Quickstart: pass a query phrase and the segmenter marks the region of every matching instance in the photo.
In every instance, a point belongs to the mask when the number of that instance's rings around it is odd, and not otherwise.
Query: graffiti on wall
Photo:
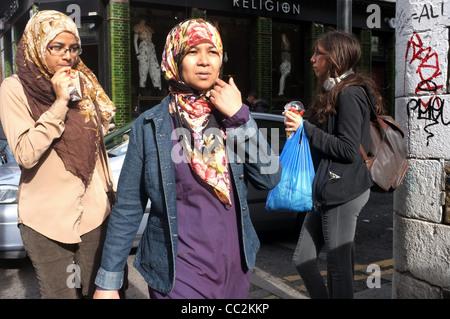
[[[412,64],[416,62],[417,67],[415,71],[419,76],[420,80],[415,90],[416,95],[417,94],[422,91],[433,93],[436,93],[438,89],[443,88],[443,84],[439,84],[436,82],[438,76],[442,74],[439,65],[439,58],[437,53],[429,46],[425,46],[419,34],[413,32],[413,34],[408,42],[405,57],[406,63]]]
[[[415,8],[418,9],[412,13],[410,12],[411,6],[399,6],[397,3],[397,10],[395,22],[395,26],[398,33],[401,34],[407,29],[407,26],[413,25],[413,27],[421,25],[425,25],[433,21],[436,21],[448,15],[445,1],[436,2],[430,3],[422,3],[421,7],[419,2]],[[420,28],[416,28],[417,31]]]
[[[433,96],[427,96],[417,97],[410,99],[407,105],[408,119],[415,115],[417,119],[426,121],[426,125],[424,126],[424,130],[427,134],[427,147],[431,139],[435,135],[430,131],[430,127],[440,124],[447,126],[450,122],[445,122],[444,115],[445,100],[436,95],[439,89],[444,87],[442,80],[438,54],[433,48],[424,44],[419,34],[413,33],[407,44],[405,58],[405,63],[410,64],[414,64],[414,73],[418,75],[418,81],[415,90],[415,94],[425,92]]]
[[[443,113],[444,110],[445,100],[437,96],[430,97],[423,97],[413,98],[408,101],[407,107],[408,117],[411,118],[415,113],[418,120],[427,120],[423,130],[427,133],[427,146],[429,146],[430,139],[434,137],[434,133],[430,131],[430,127],[440,124],[447,126],[450,124],[450,121],[445,121]]]
[[[416,20],[420,23],[422,19],[424,19],[429,20],[438,18],[445,15],[444,10],[445,12],[445,6],[444,1],[440,1],[442,2],[434,7],[432,3],[424,3],[421,9],[420,15],[416,13],[416,12],[412,14],[411,19]]]

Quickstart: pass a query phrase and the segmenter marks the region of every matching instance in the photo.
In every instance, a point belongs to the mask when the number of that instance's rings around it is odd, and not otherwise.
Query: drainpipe
[[[352,0],[337,0],[337,29],[348,33],[352,33]]]

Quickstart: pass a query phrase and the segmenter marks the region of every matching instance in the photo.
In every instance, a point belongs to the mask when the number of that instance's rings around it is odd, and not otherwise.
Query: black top
[[[363,91],[357,86],[352,86],[345,89],[339,96],[336,108],[336,115],[330,115],[328,121],[325,125],[318,125],[314,118],[304,121],[304,128],[310,144],[311,153],[316,173],[315,182],[315,200],[324,205],[330,205],[343,203],[355,198],[372,186],[372,182],[366,165],[359,149],[360,143],[367,152],[370,144],[370,107]]]

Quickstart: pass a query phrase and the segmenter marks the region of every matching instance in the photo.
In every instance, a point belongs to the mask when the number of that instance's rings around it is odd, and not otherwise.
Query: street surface
[[[393,194],[372,193],[368,203],[360,214],[356,234],[355,242],[356,247],[355,256],[355,298],[364,299],[368,298],[391,299],[393,264],[392,246],[393,232]],[[263,277],[268,274],[277,287],[282,287],[285,292],[299,292],[305,297],[310,298],[301,279],[292,263],[292,257],[296,246],[297,234],[260,234],[261,246],[256,263],[257,270],[255,274],[262,273]],[[322,275],[326,279],[326,262],[325,251],[319,257],[319,263]],[[281,298],[275,293],[267,294],[261,293],[261,298]],[[294,293],[291,298],[299,297]]]
[[[392,221],[393,211],[392,194],[384,194],[372,193],[369,202],[360,214],[356,236],[355,277],[355,298],[364,299],[390,299],[391,277],[393,269],[392,258]],[[292,264],[292,257],[296,244],[297,234],[287,233],[260,234],[261,248],[257,257],[256,268],[252,275],[252,284],[250,290],[250,299],[304,299],[309,297],[300,277]],[[0,299],[40,299],[38,286],[34,271],[28,259],[22,260],[0,260]],[[129,278],[130,282],[127,297],[131,299],[144,299],[148,298],[147,288],[141,276],[131,267],[135,256],[131,253],[128,262],[130,269]],[[320,255],[320,264],[324,278],[326,278],[326,268],[325,253]],[[379,267],[379,282],[381,286],[376,286],[378,282],[374,276],[373,267]]]

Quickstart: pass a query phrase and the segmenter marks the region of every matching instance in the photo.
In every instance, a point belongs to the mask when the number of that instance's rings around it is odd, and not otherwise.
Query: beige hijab
[[[99,151],[98,147],[101,135],[107,131],[111,120],[117,109],[101,87],[92,71],[78,58],[73,68],[79,71],[82,85],[82,100],[70,103],[65,123],[65,130],[63,134],[54,144],[54,148],[65,164],[66,169],[82,179],[86,185],[89,181],[94,168]],[[31,109],[33,117],[36,121],[54,102],[56,97],[50,80],[53,75],[46,63],[47,46],[60,32],[69,32],[73,34],[81,46],[80,39],[77,28],[73,20],[66,15],[54,10],[45,10],[36,13],[28,22],[21,40],[18,46],[16,63],[18,68],[17,74],[21,81]]]

